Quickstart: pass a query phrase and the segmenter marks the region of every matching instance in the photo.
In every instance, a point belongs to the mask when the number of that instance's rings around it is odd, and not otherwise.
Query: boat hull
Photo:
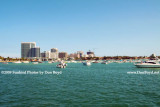
[[[83,65],[88,66],[92,65],[91,64],[91,63],[86,62],[84,63],[83,64]]]
[[[14,62],[12,63],[19,64],[23,62],[18,61],[16,62]]]
[[[29,63],[29,61],[23,61],[23,63]]]
[[[141,68],[160,68],[160,64],[150,65],[137,64],[136,66],[135,64],[136,67]]]
[[[33,64],[38,64],[38,62],[33,62]]]

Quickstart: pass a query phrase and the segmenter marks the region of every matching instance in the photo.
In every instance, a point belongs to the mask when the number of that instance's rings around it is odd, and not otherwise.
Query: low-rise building
[[[59,55],[58,57],[58,49],[56,48],[52,48],[50,54],[50,58],[54,59],[58,59]]]
[[[82,58],[84,56],[84,52],[82,51],[77,51],[78,57],[78,58]]]
[[[59,58],[64,59],[66,59],[68,56],[67,52],[59,52]]]
[[[41,53],[41,58],[50,58],[50,51],[45,51]]]

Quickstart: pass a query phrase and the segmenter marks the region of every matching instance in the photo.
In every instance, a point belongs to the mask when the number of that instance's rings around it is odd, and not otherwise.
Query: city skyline
[[[68,54],[67,52],[62,52],[62,51],[60,52],[59,53],[58,48],[51,48],[50,50],[46,50],[42,52],[39,46],[36,45],[36,42],[21,42],[21,58],[34,59],[56,59],[63,58],[61,59],[66,58],[75,58],[90,57],[95,57],[95,56],[94,52],[93,52],[89,50],[85,55],[83,51],[79,51],[72,53]]]
[[[81,50],[86,53],[89,50],[94,51],[97,56],[148,56],[153,53],[160,56],[160,45],[159,41],[160,37],[160,19],[160,0],[152,0],[154,1],[146,0],[137,1],[121,0],[119,1],[115,0],[111,1],[107,0],[83,0],[79,1],[67,0],[68,1],[62,0],[63,1],[53,0],[55,1],[50,0],[46,1],[42,0],[33,0],[24,1],[16,0],[12,1],[10,0],[6,1],[2,0],[0,2],[0,15],[1,13],[0,22],[0,33],[2,40],[0,44],[0,56],[7,57],[21,57],[21,47],[18,45],[25,40],[26,42],[35,41],[42,48],[41,52],[48,50],[54,47],[59,49],[59,52],[65,51],[63,52],[73,53]]]
[[[58,58],[62,59],[61,58],[63,59],[63,57],[68,58],[75,58],[90,57],[90,58],[93,57],[91,58],[96,57],[117,57],[115,56],[96,56],[94,52],[95,51],[88,50],[86,53],[86,54],[82,51],[78,51],[70,53],[62,51],[60,52],[59,53],[58,48],[51,48],[50,50],[40,51],[40,46],[38,46],[37,47],[36,42],[21,42],[21,58],[36,59],[60,59]],[[155,52],[154,54],[153,52],[150,56],[152,55],[156,56]],[[138,57],[136,56],[129,56],[132,57]],[[117,56],[119,56],[118,54]],[[143,57],[142,55],[141,57]]]

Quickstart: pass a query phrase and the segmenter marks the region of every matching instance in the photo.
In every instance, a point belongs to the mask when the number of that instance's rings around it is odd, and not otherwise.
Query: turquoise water
[[[158,72],[160,69],[149,69],[137,68],[131,63],[123,63],[119,64],[117,63],[113,63],[106,65],[97,63],[90,66],[84,66],[80,63],[69,63],[66,69],[62,69],[56,68],[56,64],[43,63],[38,65],[28,64],[0,64],[0,71],[43,71],[41,72],[48,71],[55,71],[57,72],[62,71],[62,74],[58,75],[54,74],[46,74],[42,75],[38,74],[31,75],[27,74],[0,74],[0,106],[61,106],[100,106],[119,107],[146,106],[150,107],[154,106],[160,106],[160,74],[155,75],[155,74],[150,75],[144,74],[127,74],[130,70],[131,72],[142,71],[147,71],[149,72],[154,71]]]

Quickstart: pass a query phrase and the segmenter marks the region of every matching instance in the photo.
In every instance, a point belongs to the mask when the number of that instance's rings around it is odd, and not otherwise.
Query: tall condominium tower
[[[21,45],[21,58],[28,58],[32,57],[32,55],[31,48],[35,48],[36,47],[36,43],[34,42],[22,42]]]
[[[36,48],[31,48],[31,57],[36,58],[40,58],[40,47],[34,47]]]

